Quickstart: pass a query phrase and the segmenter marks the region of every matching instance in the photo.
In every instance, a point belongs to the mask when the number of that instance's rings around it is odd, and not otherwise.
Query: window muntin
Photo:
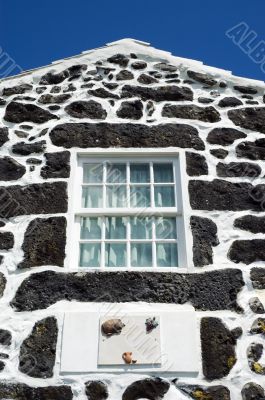
[[[174,160],[165,159],[154,160],[138,159],[130,162],[121,159],[110,161],[96,161],[84,159],[81,163],[82,167],[81,198],[79,212],[80,227],[79,232],[79,267],[86,268],[151,268],[164,267],[173,268],[179,266],[178,246],[179,244],[177,235],[178,225],[176,164]]]

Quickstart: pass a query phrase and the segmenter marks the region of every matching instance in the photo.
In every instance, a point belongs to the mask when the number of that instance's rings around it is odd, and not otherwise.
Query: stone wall
[[[93,399],[131,400],[145,398],[152,400],[166,399],[248,400],[264,398],[265,364],[262,360],[265,325],[264,309],[265,271],[265,215],[264,211],[265,191],[264,177],[265,149],[265,84],[234,77],[227,72],[203,66],[199,63],[181,59],[132,41],[121,42],[2,82],[0,104],[0,180],[0,253],[1,261],[0,284],[0,346],[0,397],[11,399]],[[176,148],[186,158],[186,181],[190,204],[185,204],[185,216],[191,240],[187,250],[193,254],[193,269],[186,273],[118,272],[75,273],[69,271],[68,236],[70,185],[72,170],[73,150],[111,147]],[[64,377],[59,374],[60,349],[63,315],[70,303],[104,302],[104,293],[108,289],[110,302],[142,302],[176,304],[190,304],[196,309],[201,341],[201,366],[198,378],[169,376],[165,373],[157,377],[133,375],[76,375]]]

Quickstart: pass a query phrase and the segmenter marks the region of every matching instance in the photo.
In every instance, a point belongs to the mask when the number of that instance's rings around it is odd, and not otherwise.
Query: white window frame
[[[76,151],[72,153],[72,172],[71,181],[69,186],[70,220],[68,226],[68,241],[67,245],[68,251],[68,261],[69,269],[82,272],[93,271],[138,271],[161,272],[184,272],[191,268],[192,264],[187,249],[188,227],[186,223],[183,206],[187,202],[188,194],[183,189],[184,186],[183,181],[185,177],[184,173],[186,166],[184,158],[186,155],[178,150],[166,149],[135,149],[95,149]],[[138,212],[142,215],[162,216],[169,217],[171,216],[176,217],[177,223],[178,259],[179,263],[179,267],[159,267],[155,266],[149,267],[108,267],[104,266],[98,267],[79,267],[79,254],[80,222],[82,216],[135,216]],[[133,161],[152,162],[173,162],[174,166],[174,176],[176,207],[163,208],[163,212],[160,208],[147,208],[143,210],[142,208],[81,208],[82,188],[82,175],[83,163],[88,162],[105,162],[103,161],[135,162]]]

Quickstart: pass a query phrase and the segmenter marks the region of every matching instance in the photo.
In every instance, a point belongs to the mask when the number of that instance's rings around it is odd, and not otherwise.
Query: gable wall
[[[239,399],[242,388],[246,400],[253,390],[262,392],[262,388],[243,385],[253,382],[261,385],[265,368],[256,353],[261,350],[263,327],[263,305],[265,242],[264,184],[265,128],[264,84],[251,84],[217,71],[206,74],[198,69],[161,59],[130,51],[120,55],[108,49],[105,57],[95,60],[83,58],[2,83],[0,103],[1,132],[0,167],[1,185],[0,189],[1,243],[1,311],[0,328],[12,332],[11,344],[3,348],[11,357],[2,364],[0,394],[9,398],[38,398],[40,392],[44,397],[49,390],[55,398],[74,399],[85,399],[85,382],[101,379],[108,388],[110,398],[134,399],[146,396],[148,391],[153,390],[152,399],[165,394],[164,398],[199,398],[200,392],[214,399]],[[127,273],[86,273],[79,275],[69,271],[69,199],[71,195],[72,164],[76,149],[113,148],[173,148],[178,150],[185,162],[183,186],[190,202],[185,202],[185,220],[187,227],[188,254],[192,265],[188,273],[157,273],[133,272],[133,283],[129,283]],[[104,294],[108,289],[110,303],[143,301],[153,303],[166,303],[170,307],[177,304],[190,305],[196,309],[202,356],[199,377],[183,378],[173,383],[174,376],[161,373],[162,382],[140,375],[87,375],[64,377],[59,374],[60,346],[64,312],[81,303],[105,303]],[[104,384],[89,383],[87,387],[87,396],[96,390],[103,391],[100,398],[104,399]],[[256,346],[248,347],[253,341]]]

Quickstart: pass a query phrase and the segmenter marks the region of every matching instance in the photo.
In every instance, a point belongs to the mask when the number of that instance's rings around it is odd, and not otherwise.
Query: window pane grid
[[[98,217],[91,216],[81,217],[81,224],[79,246],[80,252],[79,263],[81,267],[124,267],[131,268],[146,267],[150,268],[165,267],[178,267],[177,247],[178,241],[176,231],[176,208],[173,213],[174,217],[163,217],[163,209],[175,208],[176,202],[176,178],[175,169],[171,161],[153,162],[134,161],[134,162],[123,161],[111,164],[107,162],[98,163],[84,163],[83,168],[82,197],[82,207],[95,210],[98,208],[100,213]],[[159,210],[158,217],[149,217],[141,216],[139,210],[146,210]],[[116,209],[125,209],[124,217],[116,215]],[[104,216],[105,210],[113,209],[113,216]],[[131,210],[131,217],[125,215],[128,208]],[[170,221],[174,221],[170,230]],[[132,213],[135,209],[135,217]]]
[[[143,218],[131,217],[83,217],[81,219],[79,247],[80,245],[80,267],[105,267],[109,268],[114,266],[119,267],[135,268],[140,267],[156,268],[162,266],[177,267],[177,246],[178,242],[176,228],[176,218],[153,218],[147,217]],[[132,227],[136,219],[139,237],[133,239],[133,235]],[[146,235],[151,237],[146,238],[140,237],[143,233],[139,227],[142,223],[142,228],[146,229]],[[111,238],[119,233],[123,237],[115,238]],[[158,228],[163,223],[164,231]],[[169,236],[174,236],[174,238],[166,238]]]
[[[84,164],[84,170],[82,188],[82,208],[137,208],[154,208],[175,207],[176,203],[176,197],[175,172],[172,163],[128,163],[116,163],[112,165],[106,163],[98,164]],[[141,174],[142,165],[144,169]]]

